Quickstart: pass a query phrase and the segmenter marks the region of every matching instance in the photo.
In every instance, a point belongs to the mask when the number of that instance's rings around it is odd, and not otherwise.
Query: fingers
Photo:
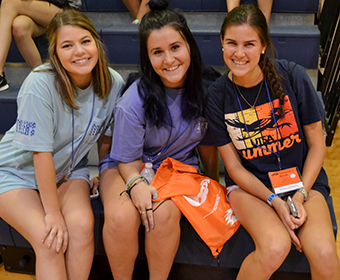
[[[290,230],[289,229],[289,233],[292,241],[296,248],[299,252],[302,252],[302,247],[301,243],[299,239],[295,233],[294,231]]]
[[[44,237],[43,237],[42,241],[43,245],[44,243],[46,244],[48,249],[51,249],[54,242],[56,244],[55,247],[55,249],[57,253],[61,252],[65,253],[66,250],[68,245],[68,233],[67,231],[52,229],[48,229],[48,227],[45,231]]]
[[[153,201],[154,200],[160,199],[159,198],[159,196],[156,188],[150,185],[149,186],[151,193]]]
[[[139,211],[143,225],[145,226],[145,230],[148,232],[152,229],[154,228],[154,221],[153,210],[151,206],[150,208],[146,208],[144,211],[140,210]]]
[[[92,194],[96,194],[97,190],[98,190],[100,181],[99,181],[98,177],[93,178],[90,182],[91,192]]]

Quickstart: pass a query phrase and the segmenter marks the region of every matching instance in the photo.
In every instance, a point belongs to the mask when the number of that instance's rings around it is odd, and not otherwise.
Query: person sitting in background
[[[268,25],[270,19],[271,13],[272,8],[273,0],[257,0],[259,9],[261,10],[265,17]],[[228,12],[229,12],[236,7],[238,7],[240,4],[240,0],[226,0]]]
[[[106,139],[110,140],[112,119],[114,105],[124,83],[120,75],[108,67],[105,53],[98,34],[91,22],[85,15],[77,11],[70,9],[56,15],[52,20],[47,31],[49,42],[49,51],[50,63],[37,67],[28,75],[20,89],[17,100],[18,106],[18,115],[16,123],[4,136],[0,143],[0,217],[17,230],[33,247],[36,257],[36,280],[54,279],[59,280],[71,279],[88,280],[94,255],[94,219],[90,199],[90,190],[89,173],[86,156],[97,141],[99,152],[105,150]]]
[[[149,5],[148,7],[149,0],[123,0],[124,3],[127,8],[130,12],[134,18],[133,24],[138,24],[146,13],[148,13],[150,10]]]
[[[39,52],[34,42],[33,38],[44,34],[47,26],[56,13],[68,8],[80,9],[81,5],[81,0],[29,0],[2,0],[0,10],[0,92],[9,88],[4,72],[4,68],[11,42],[13,37],[20,52],[30,68],[33,69],[37,66],[42,64],[42,60]]]

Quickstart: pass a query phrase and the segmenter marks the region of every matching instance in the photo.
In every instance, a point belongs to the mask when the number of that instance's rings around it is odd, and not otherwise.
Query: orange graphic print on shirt
[[[289,148],[295,143],[299,143],[301,142],[296,121],[290,101],[287,95],[284,99],[284,108],[285,114],[284,118],[280,118],[280,109],[279,99],[277,99],[272,102],[274,113],[269,102],[258,106],[234,113],[229,114],[225,114],[225,122],[227,129],[235,147],[240,151],[243,157],[249,159],[264,156],[285,148]]]

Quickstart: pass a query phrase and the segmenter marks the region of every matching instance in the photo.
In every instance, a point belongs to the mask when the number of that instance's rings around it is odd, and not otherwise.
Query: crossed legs
[[[43,34],[47,26],[56,13],[63,10],[45,1],[33,0],[2,0],[0,11],[0,60],[0,75],[2,74],[13,35],[19,49],[30,68],[34,68],[42,63],[40,55],[36,46],[32,38]]]

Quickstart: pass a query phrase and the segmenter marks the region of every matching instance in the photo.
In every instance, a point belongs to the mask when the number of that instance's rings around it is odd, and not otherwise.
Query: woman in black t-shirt
[[[296,66],[292,74],[293,68],[287,61],[274,62],[268,54],[272,54],[273,46],[269,38],[268,28],[265,17],[259,9],[252,5],[241,5],[227,14],[221,29],[221,37],[223,57],[230,71],[219,79],[209,88],[210,92],[206,117],[215,135],[214,139],[225,165],[227,171],[226,184],[231,205],[238,219],[254,240],[256,249],[245,258],[240,269],[237,279],[268,279],[281,265],[290,251],[292,241],[299,252],[304,252],[309,262],[313,279],[340,279],[340,266],[329,212],[325,198],[329,195],[328,181],[322,166],[326,150],[318,101],[315,97],[316,93],[304,69],[300,66]],[[296,167],[301,172],[303,184],[294,178],[299,178],[298,174],[290,173],[285,178],[282,189],[294,184],[286,182],[291,177],[297,187],[291,194],[298,213],[296,218],[291,215],[287,203],[273,191],[267,172],[283,172]]]

